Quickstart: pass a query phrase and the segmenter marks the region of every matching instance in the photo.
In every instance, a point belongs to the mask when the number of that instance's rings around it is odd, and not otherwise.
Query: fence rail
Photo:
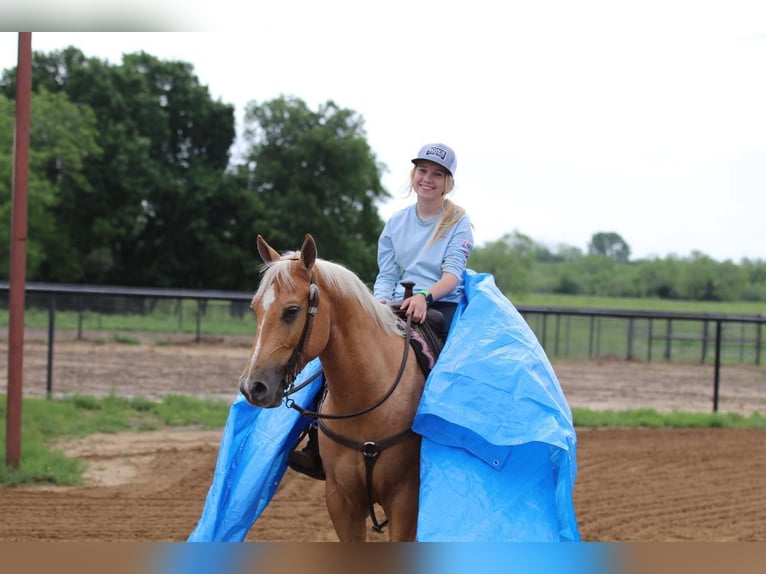
[[[709,363],[714,360],[716,350],[720,351],[723,362],[761,365],[763,354],[763,326],[766,322],[766,315],[716,314],[704,313],[638,311],[519,306],[519,310],[536,333],[547,352],[556,357],[579,357],[620,356],[629,360],[645,359],[649,362],[658,358],[669,361]],[[549,323],[552,316],[554,321],[553,334]],[[582,345],[587,339],[587,350]],[[720,337],[720,349],[716,346]]]
[[[553,359],[589,359],[603,357],[617,357],[630,360],[694,362],[714,364],[714,385],[713,410],[717,411],[721,364],[762,364],[763,332],[766,315],[754,315],[567,308],[536,306],[517,306],[519,311],[536,334],[547,354]],[[27,313],[34,311],[38,322],[48,323],[48,392],[52,386],[52,363],[56,329],[75,329],[79,339],[87,331],[104,330],[116,332],[145,329],[147,315],[161,322],[154,328],[168,332],[192,332],[197,342],[201,341],[206,328],[210,331],[213,325],[230,333],[252,334],[255,325],[246,310],[253,294],[232,291],[171,289],[38,283],[27,283],[26,288]],[[0,312],[7,312],[9,285],[0,281]]]

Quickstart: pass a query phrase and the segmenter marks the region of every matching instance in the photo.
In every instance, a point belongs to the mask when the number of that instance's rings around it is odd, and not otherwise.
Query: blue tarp
[[[531,329],[508,299],[498,290],[491,275],[465,272],[466,303],[459,308],[443,353],[427,380],[413,427],[422,437],[420,502],[417,537],[419,541],[580,541],[572,497],[576,473],[576,438],[571,413],[551,364]],[[255,409],[239,396],[232,405],[223,435],[214,477],[201,517],[188,541],[241,541],[269,503],[285,471],[287,455],[308,421],[291,408]],[[295,396],[296,403],[308,409],[322,382],[317,379]],[[316,358],[301,372],[297,384],[312,376],[321,366]]]
[[[491,275],[466,271],[466,303],[454,324],[439,360],[429,376],[412,428],[423,436],[421,455],[421,487],[418,529],[418,541],[576,541],[580,540],[572,499],[576,470],[576,437],[571,413],[551,364],[533,332],[518,311],[497,288]]]
[[[244,540],[252,526],[271,500],[287,468],[287,457],[309,420],[301,416],[296,410],[284,407],[269,409],[252,407],[240,393],[232,404],[223,433],[212,484],[207,495],[202,515],[187,541],[212,542],[232,542]],[[319,376],[292,397],[300,407],[311,408],[315,396],[323,384],[323,377]],[[315,359],[306,366],[296,380],[296,385],[303,383],[321,368],[319,360]]]

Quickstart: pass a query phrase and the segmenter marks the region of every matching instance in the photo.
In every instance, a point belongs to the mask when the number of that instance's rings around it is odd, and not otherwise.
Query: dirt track
[[[766,541],[766,466],[765,431],[718,429],[692,430],[594,430],[578,429],[578,474],[574,497],[581,536],[587,541]],[[73,488],[48,487],[0,488],[0,541],[182,541],[188,536],[201,512],[214,469],[220,432],[185,430],[93,436],[65,445],[65,450],[90,462],[86,486]],[[53,375],[54,393],[120,394],[158,397],[169,392],[232,398],[247,352],[247,340],[163,345],[102,345],[57,341]],[[710,367],[614,362],[553,365],[572,407],[681,409],[710,412],[713,374]],[[323,484],[288,471],[272,503],[249,533],[248,541],[330,541],[336,538],[324,508]],[[743,413],[766,412],[766,370],[762,367],[724,367],[719,410]],[[45,396],[46,349],[43,341],[25,344],[25,396]],[[7,350],[0,342],[0,370],[6,375]]]

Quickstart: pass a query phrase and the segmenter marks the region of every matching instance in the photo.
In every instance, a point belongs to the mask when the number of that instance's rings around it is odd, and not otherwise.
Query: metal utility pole
[[[21,457],[21,428],[23,361],[25,293],[26,285],[27,196],[28,186],[28,169],[31,87],[31,32],[19,32],[16,96],[16,110],[14,140],[14,153],[10,258],[9,304],[8,372],[6,444],[6,462],[8,466],[18,467]]]

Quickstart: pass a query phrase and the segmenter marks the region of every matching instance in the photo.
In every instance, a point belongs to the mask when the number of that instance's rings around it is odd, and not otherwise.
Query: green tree
[[[199,83],[190,64],[183,62],[165,62],[145,53],[124,55],[121,65],[112,65],[94,58],[85,58],[80,51],[72,47],[48,55],[35,53],[33,60],[33,87],[66,93],[75,104],[88,106],[95,112],[101,156],[87,156],[83,169],[84,182],[65,179],[58,181],[60,200],[57,210],[58,230],[71,241],[82,267],[82,282],[206,288],[237,286],[220,284],[224,276],[200,256],[204,254],[240,268],[237,249],[221,248],[221,238],[210,244],[210,236],[240,228],[240,213],[249,214],[249,200],[224,180],[235,133],[233,106],[212,100],[207,88]],[[13,84],[6,73],[2,84],[7,91]],[[228,211],[211,214],[214,207]],[[223,225],[226,229],[212,229],[211,225]],[[228,273],[226,279],[243,273]],[[240,237],[231,237],[232,246]],[[48,279],[63,279],[52,275]]]
[[[567,286],[571,289],[574,285],[578,289],[577,293],[607,296],[613,293],[615,276],[620,266],[615,260],[605,255],[596,254],[585,256],[573,261],[562,264],[562,287]]]
[[[557,245],[552,254],[552,261],[573,261],[583,256],[583,252],[580,248],[562,243]]]
[[[618,262],[626,262],[629,260],[631,251],[629,246],[619,234],[612,232],[600,232],[593,235],[588,246],[588,254],[593,255],[604,255]]]
[[[681,259],[675,256],[668,256],[662,259],[645,260],[638,263],[638,279],[644,286],[645,292],[645,296],[652,297],[658,297],[662,299],[677,299],[681,297],[679,290],[679,279],[682,272],[683,262]]]
[[[751,301],[766,301],[766,261],[762,260],[742,259],[741,266],[743,270],[747,275],[747,284],[740,297],[742,300]]]
[[[310,233],[316,238],[321,257],[347,265],[369,284],[378,273],[374,245],[383,226],[376,203],[389,196],[380,182],[383,166],[378,163],[367,142],[363,119],[353,111],[341,108],[331,101],[322,104],[317,111],[311,111],[301,99],[280,97],[261,104],[251,101],[246,111],[245,120],[246,164],[239,168],[239,176],[245,179],[257,202],[256,229],[278,250],[298,249],[306,233]]]
[[[503,292],[509,294],[521,295],[527,292],[530,286],[530,273],[538,251],[538,246],[527,236],[515,231],[474,250],[469,261],[469,267],[478,272],[484,272],[492,274],[499,289]]]
[[[82,278],[81,262],[73,245],[71,236],[62,229],[59,214],[62,204],[61,188],[66,185],[88,190],[89,184],[83,173],[84,163],[90,157],[98,157],[101,151],[96,142],[95,116],[89,107],[74,105],[64,93],[53,94],[43,88],[31,96],[31,107],[27,199],[28,206],[27,227],[27,277],[32,280],[76,281]],[[0,275],[8,277],[10,224],[12,206],[13,118],[14,103],[0,94],[0,234],[7,239],[0,243]]]
[[[683,266],[683,271],[679,283],[679,289],[683,299],[710,301],[737,300],[744,289],[747,282],[747,274],[745,270],[738,267],[730,261],[719,263],[701,252],[694,251],[689,260]]]

